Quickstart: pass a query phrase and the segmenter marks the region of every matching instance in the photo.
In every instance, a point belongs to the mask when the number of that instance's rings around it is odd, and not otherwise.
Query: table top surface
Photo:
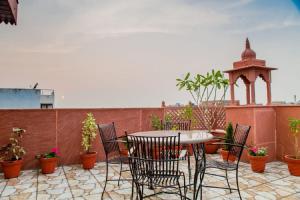
[[[161,130],[159,131],[146,131],[138,132],[130,134],[130,135],[137,136],[156,137],[173,136],[177,136],[179,132],[180,134],[180,143],[183,144],[190,144],[201,143],[209,141],[213,139],[213,135],[208,132],[209,131],[201,130],[193,130],[189,131],[175,130],[177,131],[171,130]]]

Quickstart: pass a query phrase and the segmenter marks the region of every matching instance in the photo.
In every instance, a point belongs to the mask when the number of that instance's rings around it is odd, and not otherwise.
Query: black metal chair
[[[161,126],[163,130],[191,130],[191,120],[189,120],[185,122],[163,122],[161,119]],[[188,165],[188,169],[189,181],[189,185],[191,185],[191,171],[190,160],[190,156],[191,156],[189,152],[190,145],[186,145],[184,146],[180,146],[181,154],[183,157],[182,158],[186,159],[187,157]]]
[[[120,183],[120,181],[132,181],[132,179],[121,179],[121,174],[126,171],[130,171],[129,169],[123,170],[123,165],[124,163],[128,163],[128,156],[124,155],[121,154],[120,148],[119,144],[122,139],[125,139],[124,142],[126,142],[126,139],[123,135],[123,137],[117,137],[114,123],[110,123],[112,124],[98,124],[98,127],[104,150],[105,154],[106,168],[106,176],[105,183],[102,194],[101,198],[102,200],[106,187],[108,181],[118,181],[118,187]],[[108,179],[108,174],[109,164],[120,164],[120,166],[119,179]]]
[[[200,178],[200,185],[197,191],[197,195],[200,189],[201,191],[201,199],[202,197],[202,187],[218,188],[223,189],[229,189],[231,194],[233,190],[237,190],[239,195],[239,198],[242,199],[241,196],[238,181],[238,171],[240,159],[242,155],[250,130],[251,126],[239,125],[237,124],[234,132],[233,139],[233,143],[221,143],[223,142],[214,143],[212,144],[219,145],[229,145],[229,152],[226,160],[220,161],[212,159],[208,159],[203,162],[206,162],[205,167],[203,174]],[[228,187],[218,187],[214,186],[202,185],[202,182],[204,178],[204,174],[205,174],[222,177],[226,179]],[[231,188],[228,179],[228,171],[235,171],[236,173],[236,182],[237,188]],[[226,171],[225,172],[225,176],[204,172],[209,168],[214,168],[222,170]],[[237,161],[233,161],[235,162],[229,160],[229,156],[235,156]]]
[[[162,191],[158,193],[170,193],[180,195],[180,199],[186,199],[186,193],[185,176],[183,172],[179,170],[179,163],[180,159],[178,155],[179,155],[180,151],[178,147],[180,144],[180,132],[178,135],[174,136],[156,137],[136,136],[128,135],[127,138],[129,146],[129,164],[134,183],[136,187],[137,193],[137,199],[142,199],[148,197],[159,194],[156,193],[149,195],[144,196],[144,186],[146,186],[150,189],[159,188],[175,188],[179,191]],[[183,193],[182,191],[182,187],[180,184],[180,178],[183,178]]]

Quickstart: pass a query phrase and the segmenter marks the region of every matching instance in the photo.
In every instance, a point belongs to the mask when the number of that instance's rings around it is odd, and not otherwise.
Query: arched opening
[[[267,84],[265,80],[266,80],[264,76],[261,74],[258,76],[257,77],[255,82],[256,98],[256,104],[266,105],[267,103]]]
[[[235,88],[235,92],[236,100],[239,100],[241,106],[242,105],[246,105],[247,103],[247,89],[246,85],[251,83],[249,81],[244,75],[240,75],[235,82],[236,83]],[[250,96],[250,93],[249,94]],[[250,102],[250,99],[249,100]]]

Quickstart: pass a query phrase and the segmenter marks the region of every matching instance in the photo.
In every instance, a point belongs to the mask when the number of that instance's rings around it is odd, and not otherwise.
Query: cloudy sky
[[[165,100],[169,105],[178,102],[185,103],[190,100],[188,94],[177,90],[175,79],[183,76],[186,72],[199,73],[205,73],[213,69],[223,70],[232,68],[232,63],[240,59],[240,55],[244,48],[245,38],[249,37],[252,47],[256,52],[257,58],[266,60],[268,66],[280,68],[272,74],[272,86],[273,100],[293,101],[293,95],[300,97],[299,83],[300,65],[300,13],[299,0],[136,0],[20,0],[17,26],[0,24],[0,41],[1,45],[0,54],[0,87],[9,88],[26,88],[38,81],[40,88],[53,88],[56,92],[56,107],[137,107],[160,106],[161,101]],[[257,83],[257,102],[266,103],[265,85],[261,79]],[[239,83],[240,87],[236,91],[237,97],[244,101],[244,86]]]

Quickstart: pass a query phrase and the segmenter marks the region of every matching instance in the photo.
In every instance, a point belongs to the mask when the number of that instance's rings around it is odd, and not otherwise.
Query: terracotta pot
[[[58,158],[56,157],[52,157],[54,158],[40,158],[39,160],[43,175],[44,174],[50,174],[54,172],[56,167],[57,167]]]
[[[230,154],[229,157],[228,157],[228,153],[230,153],[226,150],[222,149],[221,150],[220,152],[222,157],[224,161],[227,161],[227,157],[229,162],[230,161],[233,162],[236,160],[236,156]]]
[[[15,178],[19,176],[23,161],[21,158],[20,160],[12,161],[4,161],[1,163],[4,175],[4,176],[6,179]]]
[[[128,155],[128,150],[126,149],[121,149],[120,152],[121,155],[127,157]]]
[[[97,156],[97,152],[88,152],[90,153],[86,153],[81,155],[81,159],[83,167],[83,169],[92,169],[94,167],[96,160]]]
[[[219,148],[219,145],[214,145],[213,143],[219,142],[221,140],[211,140],[213,141],[205,142],[205,153],[210,154],[215,154]]]
[[[251,165],[251,168],[253,172],[262,173],[264,172],[267,159],[268,159],[268,155],[264,156],[253,156],[249,154],[248,153],[248,157]]]
[[[285,155],[285,161],[287,162],[289,171],[291,175],[296,176],[300,176],[300,159],[295,159],[295,156],[287,155]]]

